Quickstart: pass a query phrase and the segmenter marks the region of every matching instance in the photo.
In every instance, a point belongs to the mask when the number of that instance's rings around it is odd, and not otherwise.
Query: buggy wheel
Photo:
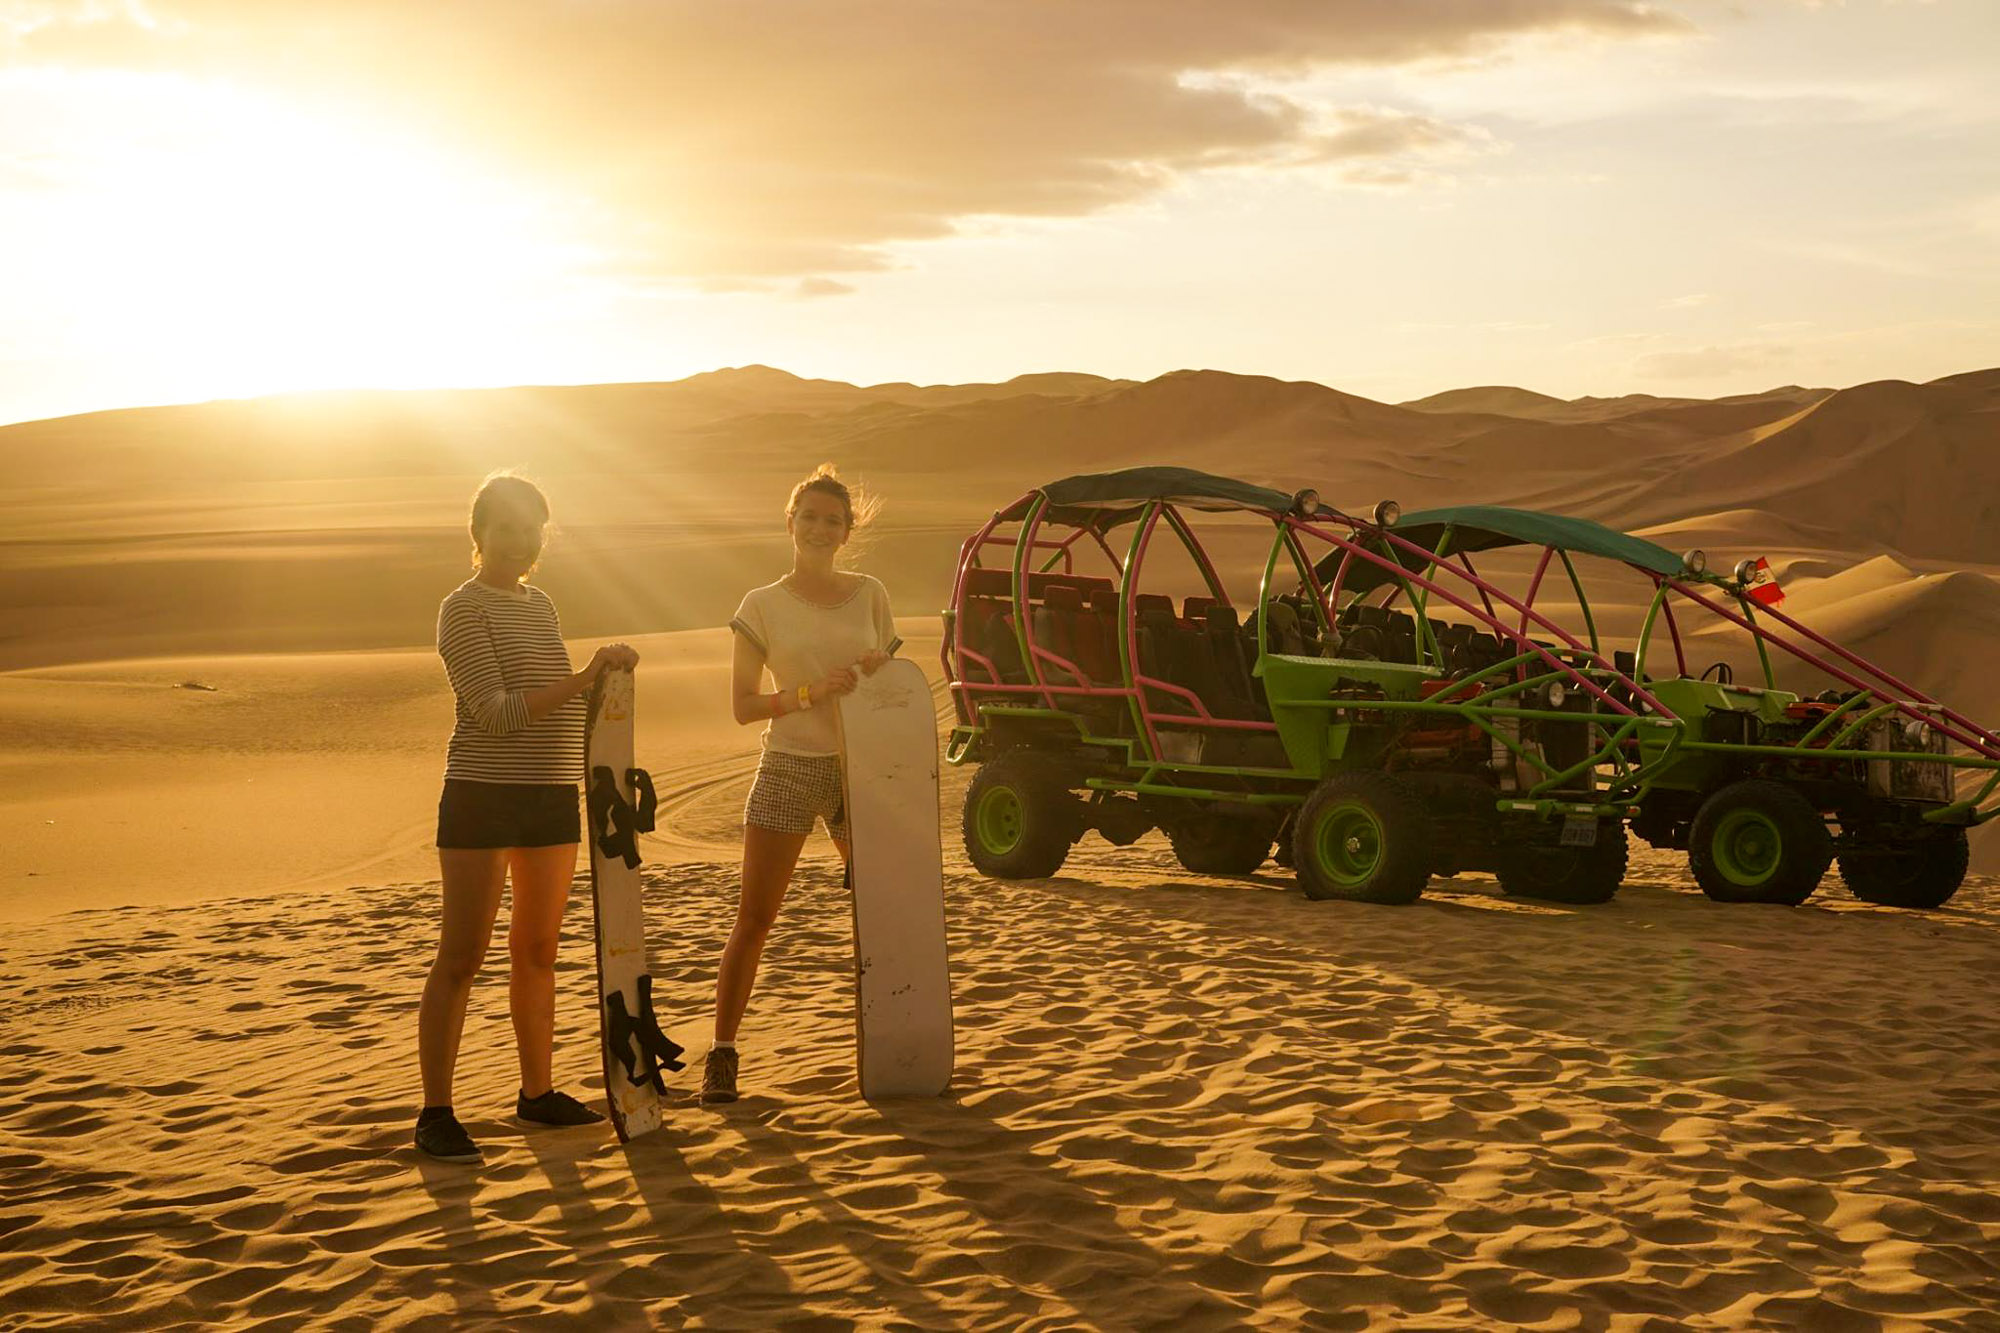
[[[1419,798],[1400,784],[1381,774],[1360,772],[1337,775],[1321,783],[1307,799],[1294,822],[1293,849],[1298,879],[1308,899],[1342,899],[1390,904],[1408,903],[1420,897],[1428,881],[1432,850],[1430,815]]]
[[[1510,896],[1576,905],[1608,902],[1621,886],[1627,868],[1628,846],[1625,825],[1619,819],[1600,819],[1596,843],[1588,847],[1522,847],[1506,849],[1499,861],[1495,874],[1504,892]]]
[[[966,793],[962,822],[963,841],[969,858],[981,873],[1000,879],[1045,878],[1058,872],[1080,832],[1079,811],[1058,768],[1038,756],[1014,751],[979,767]]]
[[[1931,909],[1942,905],[1953,896],[1962,883],[1969,865],[1969,843],[1965,829],[1948,829],[1920,841],[1890,850],[1842,854],[1838,862],[1842,879],[1853,896],[1875,904],[1914,909]]]
[[[1267,819],[1220,814],[1201,814],[1168,826],[1167,833],[1176,856],[1184,869],[1197,874],[1232,876],[1248,875],[1262,866],[1272,850],[1273,828]]]
[[[1729,784],[1712,794],[1698,810],[1689,833],[1688,863],[1700,887],[1714,901],[1799,905],[1812,894],[1832,859],[1832,839],[1820,814],[1795,789],[1770,780],[1752,779]]]

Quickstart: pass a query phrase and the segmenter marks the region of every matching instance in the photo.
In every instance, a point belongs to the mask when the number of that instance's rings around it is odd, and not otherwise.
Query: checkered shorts
[[[844,841],[849,837],[838,756],[831,755],[802,755],[766,749],[763,754],[744,811],[744,823],[772,831],[793,834],[810,834],[816,819],[824,819],[831,837]]]

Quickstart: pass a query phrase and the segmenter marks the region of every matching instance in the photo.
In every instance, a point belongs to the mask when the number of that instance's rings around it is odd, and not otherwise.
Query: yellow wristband
[[[810,695],[810,685],[800,685],[797,690],[798,705],[801,710],[810,709],[813,705]]]

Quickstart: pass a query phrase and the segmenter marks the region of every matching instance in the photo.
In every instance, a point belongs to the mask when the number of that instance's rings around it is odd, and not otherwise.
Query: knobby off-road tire
[[[1833,840],[1819,812],[1794,789],[1774,781],[1754,779],[1729,784],[1712,794],[1699,808],[1690,830],[1688,856],[1691,872],[1708,897],[1719,902],[1800,905],[1813,893],[1832,860]]]
[[[1167,828],[1168,838],[1181,865],[1191,873],[1224,876],[1248,876],[1262,866],[1271,853],[1274,835],[1273,826],[1265,820],[1216,814],[1203,814]]]
[[[1598,904],[1611,900],[1621,886],[1628,864],[1627,832],[1621,819],[1599,819],[1596,844],[1588,847],[1511,848],[1503,854],[1495,872],[1502,890],[1510,896],[1574,905]]]
[[[1079,805],[1056,766],[1037,755],[1012,752],[979,767],[966,793],[962,822],[963,841],[969,858],[981,873],[999,879],[1024,879],[1052,877],[1061,867],[1081,831]]]
[[[1914,909],[1931,909],[1941,906],[1955,894],[1967,873],[1969,862],[1968,836],[1964,829],[1943,830],[1895,852],[1842,855],[1838,862],[1841,876],[1848,890],[1856,897],[1875,904]]]
[[[1388,904],[1404,904],[1419,898],[1428,882],[1432,857],[1430,814],[1419,797],[1392,779],[1375,773],[1340,774],[1321,783],[1304,803],[1295,822],[1293,856],[1298,877],[1305,895],[1314,900],[1340,899]]]

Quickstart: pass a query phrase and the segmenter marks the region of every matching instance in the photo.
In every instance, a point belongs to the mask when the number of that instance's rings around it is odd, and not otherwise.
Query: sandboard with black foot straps
[[[922,670],[912,662],[891,659],[840,700],[838,712],[843,758],[844,800],[852,838],[850,880],[855,945],[857,1061],[861,1091],[865,1098],[941,1095],[950,1080],[954,1059],[954,1037],[945,929],[938,782],[939,754],[934,700]]]
[[[655,1014],[647,961],[637,836],[654,828],[656,797],[649,774],[634,765],[634,677],[629,669],[604,669],[593,686],[585,742],[587,785],[586,796],[597,965],[602,1062],[610,1118],[621,1141],[629,1141],[661,1126],[662,1070],[681,1070],[683,1049],[661,1033]]]

